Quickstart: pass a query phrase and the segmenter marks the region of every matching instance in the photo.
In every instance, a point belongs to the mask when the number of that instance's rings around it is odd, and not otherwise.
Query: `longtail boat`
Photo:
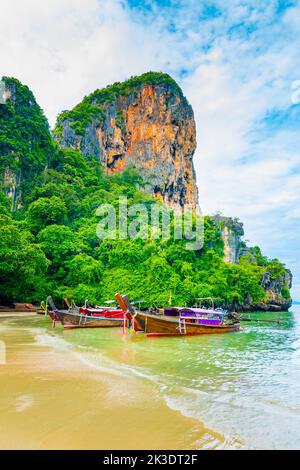
[[[43,305],[44,311],[45,311],[45,315],[49,315],[52,320],[52,324],[54,328],[56,324],[56,322],[60,322],[60,312],[56,307],[51,296],[48,296],[46,300],[46,304]]]
[[[185,314],[174,317],[170,317],[163,315],[151,314],[144,312],[137,311],[130,303],[125,295],[116,294],[115,296],[117,301],[131,323],[135,331],[143,331],[149,336],[187,336],[207,334],[214,334],[239,331],[240,324],[237,318],[232,315],[226,316],[225,312],[221,311],[220,312],[214,311],[214,313],[209,315],[199,315],[186,312]]]
[[[123,326],[124,320],[124,313],[122,309],[111,307],[96,307],[94,308],[86,305],[82,307],[71,306],[66,299],[66,303],[70,309],[64,310],[57,309],[50,295],[47,299],[47,305],[49,306],[48,313],[53,322],[53,326],[55,326],[56,322],[61,322],[65,328],[75,328],[116,327]]]
[[[60,320],[63,325],[65,329],[78,328],[98,328],[119,327],[123,326],[123,317],[124,315],[122,311],[122,316],[121,320],[118,312],[117,317],[111,312],[108,314],[103,313],[103,315],[98,314],[96,315],[91,315],[83,313],[75,313],[67,311],[59,311]]]

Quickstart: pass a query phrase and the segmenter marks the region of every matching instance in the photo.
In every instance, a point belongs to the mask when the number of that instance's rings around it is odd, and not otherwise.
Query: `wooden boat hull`
[[[61,320],[61,312],[55,311],[56,312],[52,311],[48,311],[48,314],[52,320],[52,321],[56,322],[60,322]]]
[[[61,312],[60,315],[60,320],[63,325],[65,329],[82,328],[102,328],[119,327],[123,326],[123,319],[110,318],[102,317],[91,316],[83,314],[74,313],[66,312]]]
[[[48,311],[47,315],[51,318],[53,322],[62,322],[61,319],[62,315],[65,314],[74,313],[78,313],[78,310],[74,310],[76,309],[70,311],[68,310],[64,310]]]
[[[196,323],[184,322],[179,320],[179,318],[166,318],[162,316],[146,314],[138,312],[134,315],[128,314],[129,318],[133,319],[134,323],[134,327],[136,331],[144,331],[149,336],[189,336],[207,334],[217,334],[231,332],[237,332],[240,328],[240,323],[226,323],[219,325],[203,325]]]

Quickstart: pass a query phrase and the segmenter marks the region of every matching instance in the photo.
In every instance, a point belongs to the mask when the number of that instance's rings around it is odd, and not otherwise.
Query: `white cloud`
[[[220,209],[226,214],[239,216],[245,223],[247,237],[255,244],[259,244],[268,255],[277,256],[290,264],[296,275],[295,285],[299,285],[300,271],[299,233],[300,179],[298,170],[300,165],[300,132],[285,120],[274,129],[262,119],[272,109],[287,110],[291,105],[291,82],[300,79],[300,7],[289,9],[281,16],[275,16],[278,1],[214,1],[223,13],[204,21],[199,19],[203,13],[203,3],[196,0],[176,2],[181,7],[164,9],[159,3],[151,10],[132,10],[120,0],[50,0],[43,2],[36,0],[12,0],[1,5],[0,29],[1,75],[15,76],[31,88],[52,124],[61,109],[69,109],[94,89],[148,70],[164,70],[178,79],[194,108],[198,133],[198,147],[195,158],[201,205],[205,212],[213,212]],[[184,79],[180,79],[182,68],[188,72]]]
[[[96,88],[105,86],[109,83],[127,78],[133,74],[139,74],[150,68],[163,69],[168,60],[176,61],[176,49],[168,48],[168,41],[163,41],[158,27],[150,25],[145,29],[142,24],[135,22],[129,11],[118,0],[66,0],[62,1],[50,0],[43,2],[36,0],[13,0],[3,4],[1,8],[0,27],[1,73],[15,76],[30,86],[51,122],[53,124],[58,113],[63,109],[68,109],[81,100],[83,95],[88,94]]]

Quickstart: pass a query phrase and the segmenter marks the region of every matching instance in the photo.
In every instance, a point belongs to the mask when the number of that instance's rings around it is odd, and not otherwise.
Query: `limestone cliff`
[[[260,283],[265,292],[265,300],[257,304],[249,297],[240,305],[224,305],[230,309],[234,308],[241,311],[286,311],[292,306],[292,300],[289,293],[292,286],[292,274],[290,270],[283,267],[278,273],[270,272],[270,268],[258,247],[248,247],[243,239],[244,231],[242,222],[235,218],[227,217],[218,214],[213,217],[214,222],[220,231],[223,242],[223,253],[225,262],[237,264],[243,256],[247,256],[258,264],[262,266],[262,275]],[[263,267],[266,263],[266,268]]]
[[[22,205],[25,196],[35,184],[35,178],[40,171],[45,168],[53,152],[53,143],[47,120],[29,88],[13,78],[3,77],[0,84],[0,189],[11,198],[11,209],[15,210]]]
[[[237,263],[242,252],[243,246],[242,237],[244,234],[243,224],[236,219],[219,215],[215,215],[214,218],[215,222],[221,231],[224,244],[224,261],[231,263]]]
[[[196,146],[196,135],[193,111],[176,82],[166,74],[150,72],[122,83],[117,83],[101,90],[97,90],[86,98],[72,110],[63,112],[59,117],[55,130],[55,136],[61,146],[80,149],[87,159],[94,157],[99,161],[107,173],[121,172],[130,166],[136,168],[141,174],[145,183],[145,189],[168,205],[175,208],[189,204],[195,208],[198,198],[195,174],[193,166],[193,156]]]

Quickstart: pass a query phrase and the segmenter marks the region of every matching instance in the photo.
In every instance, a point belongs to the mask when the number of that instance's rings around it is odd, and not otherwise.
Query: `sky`
[[[0,75],[13,76],[29,86],[53,127],[58,112],[71,108],[93,90],[150,70],[167,72],[178,82],[193,107],[197,126],[197,148],[194,158],[201,210],[206,214],[220,211],[225,215],[239,217],[244,223],[246,238],[250,245],[259,245],[267,256],[279,258],[294,274],[293,297],[300,300],[300,6],[300,0],[143,0],[46,0],[11,0],[1,4],[0,27]]]

